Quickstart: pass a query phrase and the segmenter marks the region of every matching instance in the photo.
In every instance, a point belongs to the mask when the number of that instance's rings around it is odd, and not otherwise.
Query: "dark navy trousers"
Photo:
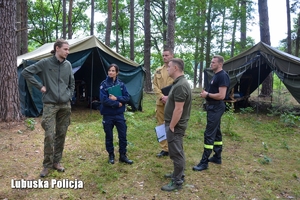
[[[204,133],[204,148],[211,149],[213,149],[214,142],[216,141],[221,142],[222,140],[222,136],[220,127],[221,119],[222,116],[225,111],[226,106],[224,102],[221,102],[217,105],[208,105],[206,106],[207,114],[207,122],[206,129]]]
[[[126,154],[127,150],[127,128],[126,121],[124,115],[125,114],[119,114],[117,115],[104,115],[103,117],[103,121],[102,121],[105,134],[106,135],[105,138],[106,149],[109,154],[110,154],[114,153],[113,136],[113,130],[114,126],[116,126],[118,134],[119,142],[119,151],[120,155],[125,154]]]

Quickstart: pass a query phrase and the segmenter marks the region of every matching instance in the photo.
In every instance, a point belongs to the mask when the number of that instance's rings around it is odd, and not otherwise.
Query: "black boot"
[[[208,167],[208,159],[212,151],[211,149],[204,149],[204,150],[201,161],[200,162],[198,165],[193,167],[194,172],[195,171],[199,171],[206,170]]]
[[[119,160],[121,162],[128,164],[133,164],[133,161],[128,159],[126,155],[127,154],[121,154]]]
[[[110,153],[109,156],[108,162],[111,164],[114,164],[114,160],[115,156],[114,153]]]
[[[211,162],[217,164],[221,164],[222,162],[221,155],[222,149],[222,145],[215,145],[213,149],[213,151],[216,153],[212,156],[214,157],[209,158],[209,162]]]

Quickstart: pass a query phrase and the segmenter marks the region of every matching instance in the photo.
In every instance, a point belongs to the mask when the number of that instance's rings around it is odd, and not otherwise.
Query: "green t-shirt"
[[[179,121],[176,126],[177,127],[185,130],[187,127],[187,123],[190,117],[190,115],[192,99],[191,89],[189,84],[184,75],[183,75],[176,78],[170,91],[168,97],[168,99],[165,106],[164,115],[165,122],[168,126],[171,121],[173,113],[173,111],[175,107],[175,102],[184,102],[183,112],[181,117]]]

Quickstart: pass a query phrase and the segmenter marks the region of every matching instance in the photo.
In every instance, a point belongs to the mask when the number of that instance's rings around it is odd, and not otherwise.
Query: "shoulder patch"
[[[161,69],[160,69],[156,71],[157,74],[161,74]]]

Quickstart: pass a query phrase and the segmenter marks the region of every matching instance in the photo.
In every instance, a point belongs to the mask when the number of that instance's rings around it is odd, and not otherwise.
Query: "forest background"
[[[0,114],[1,121],[20,120],[19,98],[15,66],[16,66],[16,57],[34,49],[48,42],[53,42],[58,38],[64,38],[68,39],[90,35],[95,35],[108,46],[127,58],[144,65],[146,72],[145,91],[152,91],[151,78],[156,67],[163,65],[161,53],[163,49],[167,47],[173,49],[176,57],[182,58],[185,62],[185,75],[191,81],[194,88],[201,87],[203,69],[208,68],[212,55],[221,54],[226,60],[246,50],[255,44],[255,39],[247,35],[254,22],[258,9],[260,33],[260,40],[270,45],[270,37],[268,11],[268,0],[262,0],[186,0],[106,0],[12,0],[0,0],[0,17],[3,22],[0,26],[0,42],[6,46],[0,49],[1,60],[0,65],[3,69],[0,82],[8,84],[0,92],[0,108],[5,109]],[[299,26],[300,20],[300,2],[296,0],[286,0],[286,9],[282,9],[287,18],[287,37],[282,39],[279,49],[288,53],[299,56],[300,32]],[[273,78],[271,73],[269,78],[264,83],[261,92],[266,95],[271,95],[273,86]],[[291,19],[291,14],[297,17]],[[95,16],[102,18],[95,20]]]
[[[154,95],[145,93],[144,112],[126,112],[128,123],[129,154],[136,163],[132,166],[127,166],[117,163],[112,166],[107,164],[107,155],[105,151],[104,136],[98,111],[89,112],[85,109],[74,110],[66,147],[64,159],[65,173],[52,172],[50,178],[57,179],[65,178],[85,180],[85,190],[46,190],[36,189],[12,190],[10,180],[23,178],[27,180],[38,179],[42,154],[43,131],[40,125],[40,118],[24,120],[25,124],[13,122],[23,120],[20,108],[16,69],[18,56],[34,49],[48,42],[52,42],[61,37],[68,39],[90,35],[95,35],[107,45],[126,57],[139,63],[143,63],[147,71],[145,91],[151,91],[151,75],[155,68],[162,65],[161,52],[164,47],[173,48],[177,57],[182,58],[186,64],[185,73],[196,87],[200,87],[202,70],[208,66],[212,54],[222,54],[226,60],[253,46],[255,40],[247,35],[254,16],[254,9],[258,9],[261,41],[270,44],[267,0],[258,0],[258,5],[251,0],[146,0],[140,1],[98,0],[0,0],[0,122],[1,149],[0,160],[0,199],[102,199],[299,199],[299,117],[290,112],[278,116],[277,110],[272,110],[269,115],[253,113],[252,108],[247,108],[238,113],[226,112],[222,121],[225,144],[224,159],[222,166],[213,165],[203,174],[196,174],[190,169],[199,159],[205,126],[205,112],[199,109],[203,103],[197,96],[201,89],[194,91],[192,115],[185,140],[187,160],[186,183],[184,188],[181,192],[167,193],[160,191],[160,187],[169,181],[163,178],[163,174],[173,169],[170,159],[159,160],[154,155],[158,148],[153,128],[155,124]],[[287,15],[287,37],[283,39],[279,49],[299,57],[300,23],[299,0],[286,0],[286,13],[279,13]],[[104,19],[94,23],[94,11],[101,13]],[[297,18],[291,20],[290,13],[295,13]],[[90,18],[86,13],[91,12]]]

